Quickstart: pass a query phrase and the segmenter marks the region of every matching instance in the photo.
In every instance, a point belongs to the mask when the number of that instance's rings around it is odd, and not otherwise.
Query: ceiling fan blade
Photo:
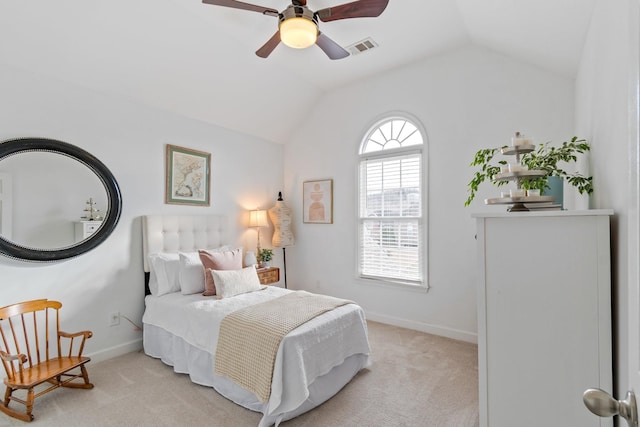
[[[256,51],[256,55],[262,58],[267,58],[278,45],[280,42],[280,33],[278,30],[261,48]]]
[[[206,4],[221,6],[258,12],[267,15],[274,16],[278,16],[279,12],[275,9],[270,8],[251,4],[238,1],[234,0],[201,0]]]
[[[348,51],[347,51],[327,36],[320,32],[319,31],[316,43],[325,53],[330,59],[334,60],[338,59],[342,59],[350,55]]]
[[[326,22],[342,19],[366,17],[377,17],[383,12],[388,4],[389,0],[359,0],[353,2],[320,10],[316,12],[321,21]]]

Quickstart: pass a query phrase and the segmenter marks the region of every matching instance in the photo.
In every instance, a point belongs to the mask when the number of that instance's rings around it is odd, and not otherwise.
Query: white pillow
[[[151,268],[151,275],[149,284],[152,295],[157,296],[180,291],[180,284],[178,279],[179,265],[179,257],[177,253],[156,253],[149,255],[149,260]]]
[[[266,286],[261,285],[256,270],[254,266],[250,266],[239,270],[215,270],[209,269],[210,273],[213,277],[216,288],[216,295],[220,298],[226,298],[241,294],[266,288]]]
[[[150,293],[155,296],[157,296],[158,290],[158,281],[156,276],[155,269],[154,269],[150,259],[149,258],[150,270],[150,276],[148,285]]]
[[[179,252],[179,266],[178,281],[179,279],[181,294],[186,295],[204,292],[205,286],[205,279],[204,268],[198,252]],[[229,246],[225,245],[218,248],[212,249],[207,249],[209,253],[229,251]]]
[[[187,295],[197,293],[202,293],[204,290],[204,272],[202,263],[197,252],[185,253],[179,252],[179,281],[182,295]]]

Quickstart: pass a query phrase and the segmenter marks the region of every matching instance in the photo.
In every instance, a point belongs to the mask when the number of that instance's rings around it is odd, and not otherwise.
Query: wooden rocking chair
[[[0,344],[0,356],[7,376],[4,380],[6,387],[4,398],[0,411],[24,421],[33,421],[32,411],[34,399],[59,387],[68,387],[88,389],[92,388],[85,365],[91,359],[82,355],[86,339],[92,336],[92,331],[83,331],[72,334],[60,331],[59,310],[62,306],[61,302],[38,299],[0,308],[0,332],[2,340]],[[11,401],[19,402],[27,407],[24,412],[8,407]],[[22,399],[12,394],[17,390],[26,390],[26,398]],[[81,338],[76,353],[72,355],[75,338]],[[34,389],[42,384],[49,387],[35,394]],[[80,372],[70,373],[68,372],[79,367]],[[81,378],[84,382],[70,382]],[[64,348],[69,350],[64,352],[61,344],[65,344]],[[60,340],[66,337],[70,340]]]

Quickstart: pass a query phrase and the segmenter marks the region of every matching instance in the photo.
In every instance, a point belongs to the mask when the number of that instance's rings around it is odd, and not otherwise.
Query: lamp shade
[[[267,227],[269,226],[267,218],[267,210],[254,210],[250,211],[249,226],[252,227]]]
[[[316,24],[311,20],[305,17],[295,17],[284,20],[279,26],[281,40],[284,44],[290,47],[300,49],[306,48],[316,43],[318,32]]]

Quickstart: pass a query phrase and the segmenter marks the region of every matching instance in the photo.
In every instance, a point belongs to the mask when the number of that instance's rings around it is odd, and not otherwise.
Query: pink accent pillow
[[[207,270],[237,270],[242,269],[242,247],[234,250],[219,252],[211,252],[203,250],[198,251],[199,256],[203,265],[205,276],[205,289],[203,293],[204,296],[211,296],[216,294],[215,283],[211,273]]]

